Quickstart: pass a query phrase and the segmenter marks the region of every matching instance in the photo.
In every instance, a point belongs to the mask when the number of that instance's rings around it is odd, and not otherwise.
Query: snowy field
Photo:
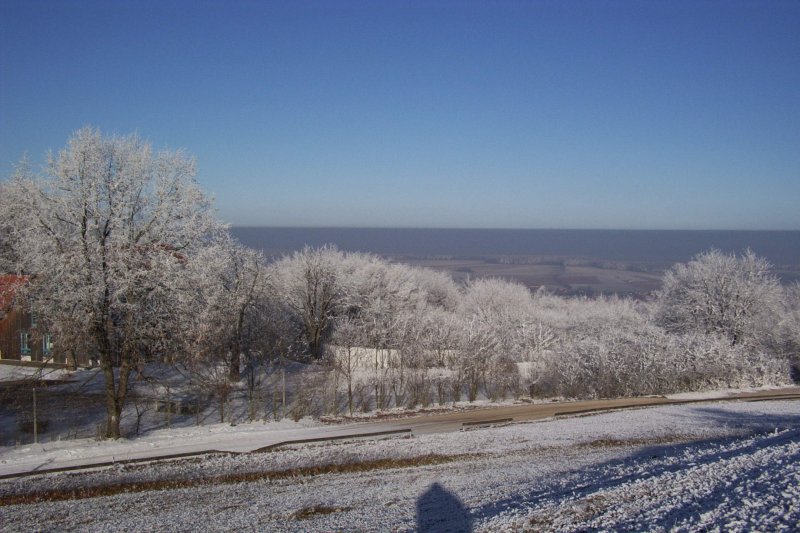
[[[797,531],[800,520],[800,404],[792,401],[725,402],[631,410],[444,434],[299,446],[262,454],[225,455],[144,465],[121,465],[89,472],[45,475],[0,482],[0,520],[4,531],[193,531],[204,530],[319,531],[403,531],[415,529],[497,531]]]

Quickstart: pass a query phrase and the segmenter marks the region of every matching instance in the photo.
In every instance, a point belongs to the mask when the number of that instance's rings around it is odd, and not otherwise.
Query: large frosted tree
[[[186,300],[178,297],[188,265],[216,233],[224,229],[215,218],[209,201],[195,183],[195,161],[180,152],[156,151],[136,136],[105,137],[98,130],[86,127],[75,132],[61,152],[49,155],[45,170],[38,176],[22,167],[6,185],[3,192],[10,237],[21,270],[32,277],[27,301],[48,323],[61,349],[69,350],[70,339],[80,339],[80,350],[87,350],[98,359],[105,379],[106,437],[120,437],[120,421],[131,373],[142,360],[167,357],[180,349],[181,339],[174,322],[183,310],[175,308]]]
[[[771,265],[764,259],[757,256],[749,250],[740,256],[724,253],[713,249],[698,255],[689,262],[677,264],[665,274],[662,288],[658,295],[658,321],[668,330],[674,332],[696,332],[721,335],[726,338],[734,345],[746,342],[764,342],[764,337],[769,336],[776,324],[782,296],[779,280],[771,272]]]

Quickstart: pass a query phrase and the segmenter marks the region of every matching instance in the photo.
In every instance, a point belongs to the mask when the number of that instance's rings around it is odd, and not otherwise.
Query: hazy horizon
[[[432,257],[437,256],[470,257],[523,256],[554,257],[575,257],[635,263],[654,263],[665,265],[687,261],[697,254],[715,248],[727,253],[742,253],[748,248],[777,265],[800,266],[800,231],[786,230],[773,231],[751,230],[740,231],[718,230],[639,230],[448,228],[380,228],[233,226],[232,233],[244,244],[271,254],[288,253],[303,247],[333,244],[343,250],[375,253],[386,256]]]
[[[490,227],[468,226],[419,226],[411,225],[405,226],[393,225],[308,225],[296,224],[292,225],[270,224],[238,224],[228,223],[231,228],[264,228],[287,229],[399,229],[426,230],[468,230],[551,231],[578,231],[663,232],[748,232],[756,233],[761,232],[796,232],[800,233],[800,229],[774,229],[770,228],[758,229],[699,227],[701,228],[637,227],[624,228],[620,227],[509,227],[494,226]]]

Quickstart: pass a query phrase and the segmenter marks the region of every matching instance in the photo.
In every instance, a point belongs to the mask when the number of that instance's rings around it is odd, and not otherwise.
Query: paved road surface
[[[239,430],[232,428],[230,432],[213,432],[183,440],[179,437],[143,438],[127,441],[108,441],[76,452],[70,449],[59,449],[57,445],[41,445],[28,453],[10,452],[0,453],[0,478],[46,471],[84,467],[101,466],[105,463],[159,459],[178,454],[199,454],[217,451],[244,453],[278,445],[283,442],[307,439],[317,439],[348,436],[356,437],[375,432],[410,429],[415,435],[459,431],[465,423],[478,425],[496,420],[530,421],[564,415],[606,410],[727,400],[750,401],[787,399],[800,400],[800,386],[780,389],[739,394],[723,397],[688,400],[653,397],[549,403],[545,404],[524,404],[418,416],[378,421],[285,430],[261,429],[256,425],[241,426]]]

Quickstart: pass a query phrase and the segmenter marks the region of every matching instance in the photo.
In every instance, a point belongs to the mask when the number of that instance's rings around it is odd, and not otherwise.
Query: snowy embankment
[[[618,461],[566,476],[556,484],[510,511],[489,522],[495,528],[569,531],[573,530],[656,531],[662,530],[731,531],[797,531],[800,524],[800,429],[788,429],[747,438],[681,446],[662,456],[660,448],[626,461]]]
[[[342,442],[300,446],[264,454],[213,457],[143,465],[118,466],[80,474],[45,475],[0,483],[0,502],[29,501],[33,495],[52,499],[71,498],[73,490],[95,488],[109,496],[0,506],[4,530],[131,530],[178,531],[253,529],[277,531],[338,530],[410,530],[420,525],[514,531],[643,530],[796,530],[800,515],[800,405],[792,400],[751,403],[716,403],[638,409],[463,432],[373,441]]]

